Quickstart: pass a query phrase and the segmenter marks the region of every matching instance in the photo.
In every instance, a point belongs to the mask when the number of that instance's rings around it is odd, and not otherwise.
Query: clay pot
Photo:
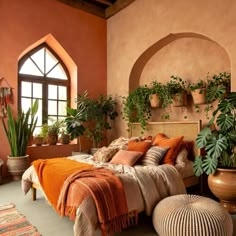
[[[12,157],[8,156],[7,165],[8,171],[14,180],[20,180],[24,171],[28,168],[30,163],[29,156],[30,155],[25,155],[27,156]]]
[[[217,168],[216,172],[213,174],[208,176],[208,184],[210,189],[215,196],[219,199],[221,204],[224,208],[228,210],[229,213],[235,214],[236,212],[236,169],[229,169]]]
[[[193,99],[193,103],[196,105],[205,104],[206,102],[206,89],[204,88],[200,89],[197,89],[193,91],[191,91],[191,94]]]
[[[162,103],[162,101],[160,99],[158,94],[151,94],[150,97],[150,104],[152,108],[154,108],[161,107]]]
[[[48,144],[51,145],[56,145],[58,140],[58,134],[48,134]]]
[[[175,107],[179,107],[184,106],[185,103],[184,99],[186,98],[185,93],[178,93],[174,95],[172,99],[172,106]]]

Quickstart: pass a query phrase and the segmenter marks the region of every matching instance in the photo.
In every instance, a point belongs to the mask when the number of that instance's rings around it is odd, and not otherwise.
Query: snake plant
[[[26,150],[29,139],[33,133],[34,130],[37,122],[37,119],[36,114],[38,110],[38,100],[35,100],[35,101],[32,107],[27,110],[27,112],[19,111],[18,116],[14,119],[12,109],[10,105],[8,105],[7,109],[7,113],[8,119],[9,120],[5,121],[2,119],[3,126],[10,146],[11,153],[11,157],[25,156],[26,154]]]

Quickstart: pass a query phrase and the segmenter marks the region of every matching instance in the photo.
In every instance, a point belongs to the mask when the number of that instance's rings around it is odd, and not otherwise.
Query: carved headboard
[[[167,135],[169,137],[184,136],[184,140],[190,140],[195,141],[197,135],[200,131],[201,127],[201,120],[197,120],[199,121],[179,121],[173,122],[175,121],[157,122],[149,122],[146,127],[146,130],[144,131],[144,135],[149,135],[154,136],[158,133],[163,133]],[[132,123],[130,128],[129,137],[140,136],[141,134],[141,128],[139,123]],[[199,155],[200,154],[200,150],[194,144],[194,151],[195,155]]]

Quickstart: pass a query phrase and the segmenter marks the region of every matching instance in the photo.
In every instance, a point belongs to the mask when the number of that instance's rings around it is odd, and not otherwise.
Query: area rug
[[[23,215],[16,209],[14,204],[1,205],[0,203],[0,235],[3,236],[39,236],[41,235],[35,227],[29,223],[29,222],[24,215]]]

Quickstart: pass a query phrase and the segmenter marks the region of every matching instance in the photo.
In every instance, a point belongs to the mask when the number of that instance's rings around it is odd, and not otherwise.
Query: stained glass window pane
[[[67,102],[61,102],[61,100],[58,104],[58,115],[62,115],[61,116],[65,115],[66,117],[67,111],[66,113]]]
[[[52,68],[54,66],[58,63],[58,61],[54,55],[47,49],[46,50],[46,69],[45,73],[48,73]]]
[[[57,101],[50,101],[49,99],[48,104],[48,115],[57,115]]]
[[[32,83],[30,82],[26,82],[22,81],[21,86],[21,92],[22,96],[27,97],[31,97],[32,95],[32,91],[31,87]]]
[[[57,99],[57,85],[48,85],[48,98],[51,99]]]
[[[45,48],[43,48],[41,49],[32,55],[31,57],[43,73],[44,73],[44,52]]]
[[[19,72],[21,74],[29,74],[39,76],[43,76],[43,75],[40,71],[32,61],[29,57],[22,66]]]
[[[58,99],[63,100],[67,100],[67,88],[64,86],[60,86],[58,87],[59,89],[59,94]]]
[[[51,72],[47,74],[47,77],[55,78],[65,80],[67,80],[67,77],[65,72],[63,68],[59,63]]]
[[[36,98],[42,98],[42,84],[38,83],[33,83],[33,97]]]

